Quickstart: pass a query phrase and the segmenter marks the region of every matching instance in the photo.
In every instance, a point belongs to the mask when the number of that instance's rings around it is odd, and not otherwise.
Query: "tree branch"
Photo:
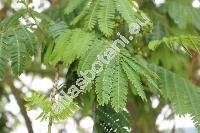
[[[13,79],[11,74],[7,74],[6,78],[5,76],[5,81],[10,87],[11,91],[13,94],[15,98],[20,109],[20,111],[22,115],[24,118],[27,129],[29,133],[33,133],[32,123],[28,115],[25,107],[25,103],[24,98],[23,100],[21,93],[22,95],[22,92],[16,88],[15,87],[13,83],[14,80]]]
[[[200,85],[200,81],[199,83],[200,79],[197,79],[199,78],[195,77],[196,75],[195,74],[198,68],[197,66],[198,64],[198,53],[193,50],[190,50],[192,55],[191,56],[191,60],[190,65],[191,63],[189,73],[189,78],[194,84],[199,85]]]

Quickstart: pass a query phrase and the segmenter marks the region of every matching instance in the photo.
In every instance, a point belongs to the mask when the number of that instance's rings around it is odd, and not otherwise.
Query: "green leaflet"
[[[186,1],[178,0],[168,0],[164,6],[167,10],[168,13],[173,20],[174,18],[175,23],[181,28],[187,28],[185,27],[189,24],[193,24],[197,29],[200,29],[200,10],[196,8],[193,8],[190,0],[184,0]]]
[[[98,120],[96,124],[96,128],[98,133],[109,133],[113,132],[122,133],[130,133],[131,131],[131,118],[130,114],[126,111],[122,111],[118,113],[117,113],[108,105],[103,107],[99,106],[97,109],[96,114],[97,120]]]
[[[66,23],[64,22],[60,22],[58,23],[52,24],[49,29],[51,34],[53,37],[55,39],[63,33],[66,29],[68,27]]]
[[[133,15],[137,12],[133,10],[133,6],[136,10],[137,8],[131,4],[128,0],[115,0],[116,9],[118,10],[121,15],[126,21],[128,23],[132,23],[136,21],[136,16],[135,16]]]
[[[66,62],[65,63],[66,65],[70,65],[73,61],[79,58],[80,58],[81,55],[85,54],[85,53],[93,43],[93,41],[95,38],[95,36],[94,35],[83,31],[79,29],[71,30],[68,29],[57,38],[56,39],[55,43],[55,47],[52,53],[51,57],[51,61],[54,65],[55,64],[60,61]]]
[[[110,98],[110,94],[108,95],[109,94],[104,94],[103,96],[103,90],[104,92],[103,87],[103,85],[104,77],[102,73],[100,76],[95,79],[95,88],[96,86],[95,91],[97,95],[97,100],[99,104],[100,105],[104,105],[106,102],[107,104]]]
[[[49,28],[49,31],[52,37],[52,40],[49,40],[47,44],[49,44],[44,47],[45,51],[44,60],[43,60],[45,64],[47,64],[52,61],[55,60],[55,63],[57,59],[62,58],[58,55],[57,54],[55,51],[59,52],[61,50],[62,46],[65,46],[61,43],[59,43],[60,47],[57,46],[55,50],[54,48],[54,44],[53,39],[57,41],[58,43],[59,41],[69,43],[68,38],[64,38],[64,36],[59,38],[60,39],[56,39],[62,34],[66,34],[66,37],[67,36],[71,36],[71,34],[67,32],[68,33],[65,33],[65,31],[67,28],[68,27],[66,23],[64,22],[59,22],[57,23],[51,24]],[[56,55],[52,56],[51,57],[53,49],[54,50],[54,54]],[[54,59],[55,57],[56,59]]]
[[[19,18],[23,16],[24,14],[25,16],[26,10],[20,10],[16,12],[10,16],[5,18],[2,22],[1,20],[0,27],[0,29],[5,30],[7,30],[11,27],[16,26],[17,23],[18,25],[19,19]]]
[[[173,108],[175,112],[181,115],[184,115],[189,113],[191,115],[194,122],[199,132],[200,130],[200,111],[199,113],[200,105],[200,98],[199,100],[200,95],[200,91],[198,87],[194,85],[188,80],[181,77],[176,74],[169,71],[161,67],[159,67],[155,65],[149,65],[149,67],[153,69],[157,72],[160,77],[160,80],[158,80],[158,83],[161,90],[161,94],[168,100],[172,103]]]
[[[67,7],[65,8],[64,13],[68,15],[69,14],[75,10],[81,3],[81,0],[70,0]]]
[[[55,64],[60,61],[63,61],[64,59],[64,53],[62,53],[67,51],[65,49],[68,44],[69,46],[70,40],[71,35],[72,37],[72,33],[71,31],[67,29],[68,30],[65,30],[57,39],[56,37],[55,44],[55,45],[51,55],[50,56],[50,61],[54,64]]]
[[[98,14],[99,21],[98,19],[100,31],[101,30],[103,33],[104,34],[107,36],[111,36],[113,32],[114,22],[113,22],[115,10],[114,4],[113,0],[100,0],[100,6]]]
[[[73,25],[77,24],[88,12],[90,7],[89,4],[89,0],[86,1],[86,3],[85,1],[82,9],[78,16],[77,16],[72,20],[70,24]]]
[[[7,42],[12,45],[10,45],[10,49],[9,52],[10,50],[11,63],[12,69],[16,75],[20,75],[23,71],[24,66],[25,68],[26,52],[25,45],[21,42],[20,41],[18,36],[17,33],[14,33],[14,36],[8,40],[11,42]],[[15,44],[12,44],[13,43]]]
[[[150,48],[148,49],[155,50],[160,44],[161,46],[162,41],[163,40],[154,40],[150,42],[148,46]]]
[[[105,54],[103,53],[107,50],[106,49],[110,43],[110,42],[100,40],[96,40],[95,42],[94,40],[94,45],[91,47],[90,48],[83,57],[80,58],[80,61],[78,67],[78,73],[79,75],[81,70],[83,72],[86,70],[91,70],[92,68],[92,64],[96,62],[100,55],[101,56]],[[97,77],[95,81],[96,85],[97,101],[98,99],[99,104],[103,104],[102,105],[106,103],[107,104],[110,98],[110,91],[111,79],[113,70],[111,70],[111,66],[109,65],[105,65],[104,63],[105,68]]]
[[[52,109],[50,101],[48,101],[47,97],[46,97],[42,94],[38,92],[34,92],[36,93],[33,93],[31,97],[26,97],[25,100],[27,102],[26,106],[30,108],[31,109],[36,107],[36,106],[42,109],[43,110],[45,111],[43,112],[50,112],[51,108]]]
[[[86,15],[86,20],[85,25],[86,29],[92,30],[97,22],[97,12],[98,6],[100,2],[100,0],[96,0],[98,1],[93,1],[92,5],[94,2],[94,5],[91,10],[89,15],[87,17]]]
[[[73,60],[78,58],[84,54],[93,43],[94,42],[92,42],[95,37],[93,34],[88,33],[78,30],[76,30],[74,35],[72,36],[70,41],[70,45],[67,46],[65,50],[67,51],[64,54],[65,57],[67,57],[65,61],[68,64],[70,64]]]
[[[140,78],[136,72],[132,69],[131,69],[130,65],[129,67],[126,63],[123,63],[122,66],[127,75],[128,78],[137,90],[138,95],[145,101],[147,101],[143,86],[142,85],[141,81],[140,83]]]
[[[68,100],[64,98],[65,99],[63,99],[56,101],[56,102],[53,106],[52,112],[51,112],[53,120],[56,121],[66,120],[66,119],[70,117],[76,113],[76,110],[77,112],[79,108],[77,104],[71,100]]]
[[[0,69],[1,67],[0,72],[0,80],[2,80],[4,76],[6,69],[7,60],[7,56],[5,55],[7,55],[4,42],[4,38],[2,37],[0,37]]]
[[[0,75],[1,79],[2,79],[4,75],[5,67],[10,58],[12,70],[16,75],[20,75],[23,71],[26,65],[26,62],[27,58],[31,58],[29,57],[35,54],[37,40],[34,34],[29,31],[24,27],[19,25],[19,19],[21,17],[26,13],[26,10],[19,10],[12,15],[4,19],[0,24],[0,29],[2,30],[1,34],[0,50],[0,64],[1,66],[0,71]],[[15,26],[17,26],[18,24],[18,27]],[[10,28],[12,27],[13,29]]]
[[[92,64],[99,58],[97,57],[101,55],[105,52],[106,48],[106,44],[108,44],[111,42],[107,42],[100,40],[96,40],[93,42],[93,46],[89,48],[87,52],[80,58],[80,61],[78,67],[78,73],[80,73],[80,71],[90,70],[92,68]]]
[[[36,38],[33,34],[23,27],[20,27],[20,28],[10,31],[4,36],[1,37],[3,44],[1,41],[1,49],[0,54],[3,54],[4,54],[4,57],[2,55],[1,59],[1,63],[2,65],[6,63],[8,61],[8,57],[11,61],[11,66],[13,71],[16,75],[20,75],[23,71],[26,65],[26,62],[27,58],[30,58],[30,56],[34,55],[37,42]],[[4,69],[3,65],[1,69]],[[2,70],[1,70],[2,72],[4,71]],[[7,53],[5,54],[3,53]]]
[[[115,60],[114,66],[114,70],[113,81],[111,95],[111,104],[113,108],[114,108],[116,112],[118,112],[124,108],[125,106],[126,101],[127,97],[127,90],[128,84],[128,80],[120,64],[120,59],[119,55],[118,55]]]
[[[27,108],[32,109],[36,108],[40,108],[42,111],[42,113],[36,118],[38,119],[42,120],[40,121],[47,120],[51,115],[52,120],[54,121],[58,121],[65,120],[71,116],[78,110],[78,106],[72,100],[68,100],[64,98],[60,100],[54,101],[56,102],[52,105],[50,101],[42,94],[37,92],[34,92],[31,97],[26,97],[25,99],[27,103],[26,104]]]
[[[128,81],[129,81],[134,84],[134,85],[138,91],[138,94],[143,98],[141,99],[146,100],[142,84],[140,77],[144,76],[146,79],[145,83],[151,87],[150,89],[154,91],[159,91],[158,87],[154,78],[156,78],[155,74],[146,66],[138,60],[130,55],[128,51],[124,49],[120,54],[116,55],[114,59],[111,60],[109,64],[104,64],[103,70],[100,74],[96,75],[95,84],[96,88],[95,91],[97,95],[97,100],[100,105],[108,104],[110,103],[114,109],[118,112],[122,110],[125,106],[126,102],[128,86]],[[93,62],[94,64],[98,57],[98,55],[102,55],[105,50],[106,47],[99,42],[102,42],[98,40],[94,46],[95,47],[91,47],[81,59],[79,63],[78,69],[78,73],[80,73],[80,71],[91,70]]]
[[[182,36],[178,37],[165,37],[161,40],[154,40],[149,43],[149,47],[151,50],[155,50],[159,45],[163,44],[168,45],[166,46],[172,49],[175,49],[174,46],[179,45],[183,47],[188,53],[189,51],[189,49],[193,49],[197,51],[199,54],[200,52],[200,46],[199,41],[200,43],[200,38],[196,36]]]
[[[21,28],[23,29],[18,30],[17,33],[19,36],[18,36],[20,39],[25,45],[26,49],[30,55],[34,55],[36,52],[37,39],[35,35],[23,27]]]
[[[140,63],[140,62],[133,58],[132,60],[131,57],[123,56],[124,63],[125,61],[135,72],[141,76],[145,77],[146,81],[147,80],[146,82],[147,84],[153,92],[155,92],[159,91],[159,87],[157,85],[155,80],[153,79],[158,77],[155,76],[157,75],[154,75],[152,71],[147,68],[146,68],[145,64]]]
[[[91,1],[85,0],[87,1],[82,1],[79,3],[77,3],[77,0],[73,1],[74,0],[70,0],[68,3],[67,8],[66,6],[65,11],[68,10],[67,13],[68,14],[74,10],[77,9],[81,10],[80,11],[79,15],[72,20],[71,24],[74,25],[76,24],[83,19],[85,28],[91,30],[95,29],[95,25],[98,24],[100,31],[107,37],[112,36],[113,34],[113,29],[115,25],[115,17],[118,12],[121,14],[122,18],[126,20],[127,23],[136,22],[136,11],[132,10],[134,6],[136,10],[137,9],[135,5],[131,4],[128,0],[101,0]],[[140,13],[140,15],[138,14],[140,17],[141,15]],[[69,4],[72,3],[74,4]],[[81,6],[84,5],[83,7]]]
[[[95,81],[96,85],[96,90],[98,103],[101,105],[108,104],[110,100],[110,94],[113,88],[112,83],[113,83],[112,80],[114,79],[112,79],[114,72],[114,61],[111,61],[109,65],[106,65],[103,72],[97,77]]]

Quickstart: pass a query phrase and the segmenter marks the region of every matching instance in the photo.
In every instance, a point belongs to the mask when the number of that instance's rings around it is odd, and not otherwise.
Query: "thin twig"
[[[60,74],[59,73],[59,64],[57,64],[56,67],[55,76],[52,90],[51,91],[50,98],[52,105],[53,105],[55,101],[55,97],[57,90],[58,82]],[[52,122],[53,120],[52,121],[52,117],[50,114],[49,118],[48,131],[48,133],[51,133]]]

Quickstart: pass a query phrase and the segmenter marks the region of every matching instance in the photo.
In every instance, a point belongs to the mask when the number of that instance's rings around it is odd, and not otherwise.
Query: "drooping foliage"
[[[96,82],[96,87],[97,99],[100,105],[108,104],[110,102],[113,107],[117,112],[121,110],[125,107],[126,100],[128,89],[128,83],[131,82],[137,90],[138,93],[144,101],[147,100],[145,96],[144,89],[142,85],[142,81],[141,79],[143,76],[146,80],[147,85],[149,85],[152,90],[159,90],[154,80],[157,76],[154,72],[150,70],[143,64],[138,60],[132,56],[131,56],[127,50],[124,50],[120,52],[122,53],[117,53],[117,55],[111,60],[109,64],[105,64],[103,72],[101,74],[97,75]],[[78,70],[82,71],[87,70],[92,68],[92,64],[95,62],[97,55],[102,54],[104,53],[102,53],[105,48],[101,45],[99,47],[96,43],[97,46],[91,48],[86,55],[81,58],[80,64]]]
[[[200,92],[199,87],[196,86],[187,79],[181,77],[176,74],[169,71],[165,69],[154,65],[150,65],[150,67],[154,69],[158,74],[160,78],[160,80],[158,80],[158,84],[161,90],[161,94],[168,100],[172,103],[173,108],[175,112],[181,115],[185,115],[189,113],[192,117],[196,126],[197,127],[199,132],[200,125],[199,120],[200,122],[200,115],[199,111],[198,111],[200,107],[199,100]]]
[[[189,0],[167,0],[166,3],[156,8],[152,1],[148,0],[141,1],[125,0],[69,0],[67,1],[60,1],[51,7],[42,13],[39,13],[30,8],[26,0],[25,9],[17,11],[12,15],[1,21],[0,26],[0,78],[3,79],[10,68],[15,76],[19,76],[32,62],[38,64],[43,69],[41,66],[45,65],[44,71],[50,74],[52,79],[52,70],[58,80],[63,77],[66,84],[62,89],[66,92],[73,91],[66,87],[77,84],[74,78],[78,76],[82,77],[81,72],[87,71],[92,69],[94,63],[101,62],[102,66],[102,71],[95,74],[94,78],[82,92],[78,96],[73,99],[67,97],[69,96],[58,95],[58,91],[57,80],[53,85],[53,94],[55,99],[49,98],[38,92],[34,92],[31,97],[26,97],[27,108],[31,109],[40,108],[42,111],[37,119],[53,122],[58,122],[74,116],[75,112],[79,110],[85,114],[92,116],[95,122],[94,129],[101,133],[108,132],[131,132],[131,122],[129,112],[130,104],[133,99],[137,103],[137,98],[141,98],[143,102],[149,102],[152,96],[157,96],[160,101],[164,100],[172,105],[174,112],[180,115],[190,114],[195,124],[200,132],[200,111],[199,88],[186,78],[174,73],[188,72],[189,65],[194,65],[194,61],[189,62],[190,57],[192,52],[199,54],[200,49],[199,40],[200,20],[199,9],[191,7]],[[26,19],[27,16],[31,18],[36,22],[25,24],[20,23],[19,19]],[[121,41],[125,46],[120,46],[118,51],[112,47],[116,40]],[[130,25],[140,28],[136,35],[130,32]],[[178,51],[177,54],[171,54],[171,51],[165,47],[159,45],[164,44],[175,52]],[[193,76],[199,77],[196,73],[195,67],[191,66]],[[132,107],[133,108],[144,108],[140,110],[146,110],[146,107],[141,105]],[[151,18],[152,22],[142,23],[147,18]],[[148,64],[149,61],[155,61],[153,66]],[[61,66],[58,73],[56,70],[58,66]],[[30,71],[35,68],[29,66]],[[104,62],[99,59],[104,57]],[[142,112],[136,112],[138,115]],[[151,26],[153,21],[154,27]],[[185,60],[186,55],[188,60]],[[141,6],[140,10],[138,5]],[[110,54],[109,58],[107,54]]]
[[[19,25],[19,21],[18,19],[24,15],[25,15],[25,10],[20,10],[2,21],[0,24],[1,33],[0,36],[1,42],[0,40],[1,54],[0,60],[1,58],[1,68],[0,77],[3,78],[6,70],[7,64],[10,59],[11,62],[11,66],[13,71],[16,75],[20,75],[23,71],[26,65],[28,60],[35,54],[37,42],[36,36],[31,32],[24,26]]]

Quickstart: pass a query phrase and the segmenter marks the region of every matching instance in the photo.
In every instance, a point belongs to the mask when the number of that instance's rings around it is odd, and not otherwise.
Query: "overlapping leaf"
[[[190,48],[191,49],[196,50],[199,54],[200,52],[200,38],[196,36],[181,36],[179,37],[165,37],[161,40],[154,40],[149,43],[149,47],[151,50],[155,50],[159,45],[164,44],[168,47],[172,49],[175,49],[175,46],[180,45],[178,46],[182,46],[182,48],[184,48],[188,53]],[[176,49],[179,50],[181,49]]]
[[[93,1],[88,0],[84,1],[80,1],[81,5],[80,3],[78,7],[77,4],[70,4],[66,7],[65,11],[68,10],[67,13],[67,14],[73,11],[76,5],[77,10],[78,9],[80,9],[80,13],[79,14],[71,23],[73,25],[74,25],[81,20],[84,20],[84,24],[86,28],[90,30],[95,29],[95,25],[98,24],[99,26],[100,31],[107,37],[111,36],[113,33],[113,29],[115,25],[115,17],[117,13],[121,15],[124,20],[128,23],[136,22],[136,16],[138,8],[137,9],[136,5],[130,2],[128,1],[130,0],[99,0]],[[70,0],[68,3],[76,3],[76,1]]]
[[[27,62],[26,62],[28,58],[29,58],[33,55],[34,55],[36,49],[35,49],[37,42],[35,35],[23,27],[19,27],[19,28],[9,31],[1,36],[1,44],[0,42],[1,49],[0,54],[2,55],[1,58],[1,62],[0,64],[2,65],[1,70],[2,68],[1,72],[3,72],[5,68],[6,67],[3,67],[10,58],[11,62],[11,66],[13,71],[16,75],[20,75],[23,71],[25,67]]]
[[[160,80],[158,80],[158,83],[161,90],[162,95],[168,100],[172,103],[173,108],[175,112],[181,115],[191,114],[189,115],[191,115],[194,122],[199,131],[200,131],[200,111],[199,113],[200,107],[200,98],[199,100],[200,94],[200,89],[188,80],[181,77],[176,74],[169,71],[165,69],[154,65],[150,65],[151,68],[155,70],[158,74],[160,78]]]

